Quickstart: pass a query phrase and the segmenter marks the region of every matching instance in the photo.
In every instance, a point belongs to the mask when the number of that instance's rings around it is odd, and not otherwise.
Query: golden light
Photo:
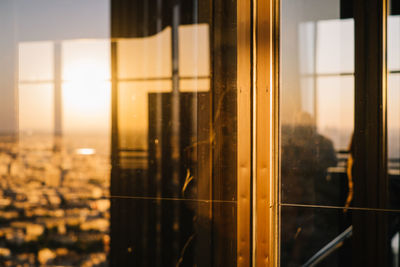
[[[76,149],[75,152],[76,154],[83,155],[94,155],[96,152],[96,150],[92,148],[78,148],[80,149]]]
[[[79,40],[77,41],[71,41],[63,43],[63,85],[62,89],[63,93],[64,125],[66,131],[77,132],[108,132],[110,116],[110,101],[111,94],[110,71],[110,64],[109,43],[105,40]]]

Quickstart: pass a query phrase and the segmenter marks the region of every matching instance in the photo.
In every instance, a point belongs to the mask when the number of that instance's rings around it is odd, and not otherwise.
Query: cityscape
[[[70,266],[106,266],[109,247],[109,182],[109,157],[105,154],[97,153],[96,149],[92,148],[72,149],[73,145],[56,148],[48,141],[54,139],[43,136],[35,137],[31,136],[18,142],[0,141],[0,266],[9,266],[55,265]],[[103,146],[107,141],[98,137],[97,142]]]

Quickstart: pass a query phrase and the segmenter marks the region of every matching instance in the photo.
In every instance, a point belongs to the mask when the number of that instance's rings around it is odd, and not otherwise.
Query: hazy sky
[[[18,127],[14,123],[19,120],[20,126],[34,130],[43,129],[48,130],[48,122],[53,123],[50,115],[45,110],[52,107],[51,85],[47,84],[42,86],[25,84],[19,88],[19,97],[16,93],[17,81],[51,80],[53,73],[53,42],[60,40],[89,39],[107,40],[110,35],[110,10],[109,0],[0,0],[0,25],[2,25],[2,35],[0,39],[0,92],[2,96],[0,100],[0,132],[9,132]],[[79,55],[83,60],[79,66],[89,68],[93,75],[106,66],[109,73],[109,49],[103,45],[103,49],[93,45],[89,53],[83,57]],[[65,66],[66,76],[80,72],[74,67]],[[93,61],[92,48],[100,56]],[[18,111],[18,104],[24,108]],[[106,90],[102,84],[100,91]],[[81,52],[85,52],[85,47],[82,47]],[[34,122],[35,117],[41,120]],[[102,78],[108,78],[102,73]],[[76,50],[75,55],[80,54]],[[104,98],[98,97],[104,102]],[[102,92],[103,95],[108,93]]]

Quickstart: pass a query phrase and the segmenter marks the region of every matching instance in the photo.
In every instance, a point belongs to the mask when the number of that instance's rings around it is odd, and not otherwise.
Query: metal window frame
[[[255,248],[254,253],[256,266],[274,266],[278,265],[279,251],[278,246],[279,242],[278,233],[278,184],[278,161],[279,115],[278,109],[279,97],[279,1],[273,0],[260,0],[256,3],[253,20],[255,27],[254,46],[253,50],[255,74],[253,78],[254,89],[253,90],[253,129],[255,130],[254,141],[255,159],[254,157],[255,179],[253,184],[255,195],[255,204],[254,208],[255,212],[255,233],[254,237]]]
[[[238,102],[238,187],[237,250],[238,266],[278,266],[279,253],[278,194],[279,124],[279,7],[280,0],[237,0],[237,20],[238,70],[237,74]]]
[[[251,238],[251,213],[252,207],[251,203],[252,199],[251,192],[252,168],[252,152],[251,135],[252,131],[251,118],[252,114],[251,109],[252,80],[251,79],[252,68],[251,51],[252,47],[251,34],[252,21],[251,20],[251,11],[252,5],[251,1],[245,0],[238,0],[237,3],[237,94],[237,266],[242,267],[251,266],[251,249],[252,245]]]
[[[354,196],[354,207],[365,207],[378,210],[388,208],[387,145],[387,91],[386,81],[387,77],[386,54],[387,43],[386,37],[388,10],[388,0],[354,0],[355,34],[355,113],[354,146],[354,162],[353,173],[355,185]],[[378,212],[372,212],[353,211],[353,245],[358,248],[354,253],[353,264],[367,266],[387,265],[387,254],[388,248],[386,240],[388,218],[387,214],[378,214]]]
[[[253,127],[255,139],[253,143],[254,171],[253,195],[255,202],[253,207],[255,224],[253,231],[254,244],[253,253],[255,261],[252,266],[279,266],[280,231],[279,227],[280,209],[279,144],[280,132],[279,127],[279,28],[280,0],[253,0],[256,2],[253,20],[256,29],[253,46],[254,54],[253,68],[256,74],[253,78]],[[356,48],[355,61],[355,140],[355,160],[362,162],[354,167],[354,175],[364,178],[359,183],[355,204],[367,203],[368,207],[378,210],[387,208],[387,101],[386,36],[388,9],[388,0],[354,0],[355,21],[355,44]],[[372,267],[385,262],[384,226],[387,222],[384,217],[354,211],[354,224],[359,226],[359,230],[355,230],[355,244],[360,245],[360,251],[356,253],[354,263]]]

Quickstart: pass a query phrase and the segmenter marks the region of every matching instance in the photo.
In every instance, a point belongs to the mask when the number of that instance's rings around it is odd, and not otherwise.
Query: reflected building
[[[236,51],[233,33],[222,40],[221,31],[234,31],[234,22],[230,12],[236,12],[234,7],[226,1],[119,1],[112,1],[113,117],[111,195],[111,241],[110,262],[111,266],[219,266],[223,264],[230,267],[236,264],[236,193],[235,174],[236,170],[235,143],[236,130],[235,107],[235,94]],[[225,9],[229,16],[216,18],[212,16],[212,9],[220,11]]]

